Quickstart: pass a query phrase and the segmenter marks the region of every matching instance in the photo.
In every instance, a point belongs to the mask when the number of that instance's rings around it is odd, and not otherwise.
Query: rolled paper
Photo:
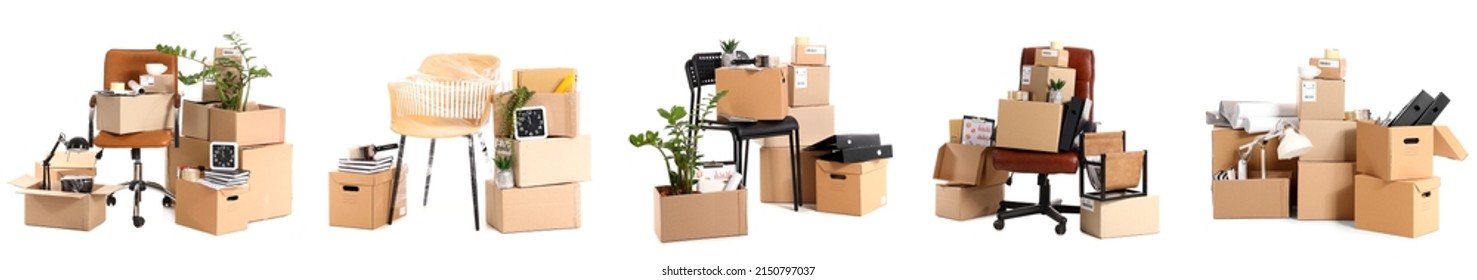
[[[1057,50],[1063,50],[1064,48],[1063,44],[1059,41],[1052,41],[1050,44],[1050,49]]]
[[[1339,49],[1335,48],[1324,49],[1324,58],[1327,59],[1340,59],[1341,57]]]
[[[1299,67],[1299,72],[1300,78],[1305,79],[1312,79],[1321,74],[1321,69],[1315,66],[1308,65],[1304,65]]]
[[[810,44],[808,36],[796,36],[794,40],[794,45],[799,46],[806,46]]]
[[[119,82],[114,82],[110,83],[110,88],[109,90],[113,92],[122,92],[127,91],[126,84],[127,83]]]

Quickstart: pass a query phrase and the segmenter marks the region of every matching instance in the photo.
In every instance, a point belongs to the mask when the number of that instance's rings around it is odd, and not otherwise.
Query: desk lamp
[[[60,134],[51,151],[43,162],[43,190],[52,190],[51,179],[51,163],[59,147],[65,142],[66,151],[72,153],[84,152],[92,148],[92,144],[82,137],[75,137],[68,140],[64,134]]]
[[[1262,147],[1261,154],[1261,179],[1266,179],[1266,151],[1265,146],[1268,141],[1279,138],[1282,140],[1277,151],[1280,160],[1286,160],[1299,157],[1312,148],[1312,143],[1308,138],[1298,133],[1295,127],[1292,123],[1285,121],[1280,121],[1276,129],[1269,133],[1259,137],[1254,141],[1244,145],[1239,148],[1242,155],[1238,163],[1238,179],[1244,179],[1248,178],[1246,173],[1247,165],[1247,160],[1253,147]]]

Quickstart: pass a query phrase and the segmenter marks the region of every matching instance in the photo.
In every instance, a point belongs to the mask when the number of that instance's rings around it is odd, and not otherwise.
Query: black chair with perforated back
[[[701,129],[727,131],[733,138],[733,160],[727,161],[704,162],[737,166],[737,172],[743,176],[740,189],[746,188],[748,178],[748,159],[750,140],[783,136],[788,137],[789,143],[794,210],[798,211],[803,203],[801,188],[799,158],[799,122],[793,117],[787,116],[784,120],[772,121],[734,122],[723,120],[705,120],[694,111],[689,117],[689,122],[695,124]],[[696,53],[684,64],[690,92],[689,108],[695,108],[702,99],[702,87],[716,85],[715,70],[721,66],[721,52]],[[741,51],[736,54],[741,59],[746,59],[747,55]]]

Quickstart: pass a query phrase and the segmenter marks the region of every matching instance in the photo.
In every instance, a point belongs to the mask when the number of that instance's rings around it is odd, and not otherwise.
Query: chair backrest
[[[420,73],[441,79],[458,80],[499,80],[500,58],[493,55],[460,53],[462,54],[434,54],[425,58],[419,68]]]
[[[696,53],[685,63],[685,67],[689,88],[695,89],[705,85],[714,85],[716,81],[715,78],[715,70],[721,66],[721,53],[717,52],[710,52],[706,53]]]
[[[178,75],[178,57],[162,53],[152,49],[113,49],[106,52],[102,86],[96,89],[108,89],[112,83],[117,82],[126,83],[132,80],[138,80],[141,75],[147,75],[146,65],[152,63],[161,63],[168,67],[164,74]]]
[[[392,126],[401,125],[425,128],[442,127],[474,128],[483,126],[488,122],[499,84],[499,58],[493,55],[475,54],[435,54],[427,57],[420,66],[420,75],[389,83],[389,89],[391,101]],[[403,129],[402,133],[412,129]]]
[[[1094,75],[1094,58],[1092,49],[1074,47],[1066,47],[1065,49],[1069,54],[1068,67],[1074,69],[1076,73],[1076,81],[1074,85],[1075,90],[1074,96],[1083,97],[1096,104],[1093,87]],[[1043,49],[1048,47],[1028,47],[1023,49],[1021,60],[1021,65],[1034,65],[1034,59],[1035,55],[1039,49]],[[1087,111],[1089,122],[1094,119],[1093,115],[1096,110],[1094,108]]]

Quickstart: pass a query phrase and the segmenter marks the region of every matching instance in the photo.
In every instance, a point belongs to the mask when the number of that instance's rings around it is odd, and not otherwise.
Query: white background
[[[295,202],[291,217],[251,224],[247,231],[216,237],[172,224],[172,212],[160,209],[158,193],[148,193],[144,204],[148,225],[134,229],[127,204],[108,209],[109,221],[89,233],[23,226],[20,194],[0,201],[1,271],[13,280],[48,276],[213,277],[236,278],[298,274],[351,277],[563,278],[568,275],[655,279],[665,267],[817,266],[815,278],[892,277],[1104,277],[1112,278],[1357,276],[1373,278],[1460,274],[1474,233],[1471,164],[1436,158],[1436,173],[1443,176],[1444,216],[1440,231],[1415,240],[1353,229],[1351,223],[1212,219],[1206,167],[1209,142],[1201,114],[1222,99],[1294,101],[1296,68],[1327,47],[1341,48],[1349,63],[1348,108],[1396,109],[1421,89],[1446,92],[1457,102],[1440,120],[1469,142],[1477,137],[1458,121],[1472,119],[1467,48],[1466,26],[1477,26],[1460,3],[1413,1],[1359,4],[1342,1],[1245,1],[1146,3],[1087,1],[970,2],[973,7],[927,1],[847,2],[837,1],[549,1],[386,1],[346,4],[311,1],[111,1],[6,3],[0,10],[0,73],[12,98],[0,104],[5,122],[0,171],[26,175],[59,133],[84,134],[85,101],[98,82],[104,54],[110,48],[149,48],[161,42],[205,50],[225,43],[218,34],[239,30],[277,77],[257,81],[252,100],[288,108],[288,141],[295,144]],[[828,46],[838,133],[880,133],[896,150],[889,169],[889,205],[860,218],[758,203],[758,184],[752,185],[748,236],[663,244],[653,235],[651,186],[665,182],[656,153],[629,147],[626,135],[660,127],[653,109],[687,102],[679,65],[693,53],[717,51],[719,39],[738,38],[746,53],[785,55],[796,34]],[[371,231],[327,227],[326,175],[347,147],[392,142],[384,82],[412,73],[425,55],[444,52],[478,52],[500,55],[504,68],[577,66],[584,98],[584,132],[594,137],[594,180],[584,185],[581,229],[504,235],[488,228],[472,231],[464,139],[441,140],[431,206],[420,206],[427,141],[411,140],[408,153],[411,214],[393,226]],[[1047,44],[1052,39],[1097,50],[1097,117],[1107,128],[1129,130],[1131,148],[1150,149],[1153,190],[1162,196],[1160,235],[1101,241],[1080,233],[1073,214],[1065,237],[1051,233],[1053,223],[1041,216],[1012,220],[1004,232],[991,229],[992,217],[960,222],[934,217],[932,166],[936,148],[946,141],[945,120],[965,114],[993,116],[997,99],[1016,86],[1020,47]],[[102,181],[127,181],[131,167],[125,150],[114,150],[99,164]],[[146,178],[163,180],[163,150],[145,151]],[[1033,180],[1028,177],[1006,191],[1013,199],[1035,199]],[[1057,196],[1074,202],[1075,176],[1055,178]],[[199,87],[186,87],[187,98],[198,99]],[[721,155],[726,147],[708,147],[708,153]]]

